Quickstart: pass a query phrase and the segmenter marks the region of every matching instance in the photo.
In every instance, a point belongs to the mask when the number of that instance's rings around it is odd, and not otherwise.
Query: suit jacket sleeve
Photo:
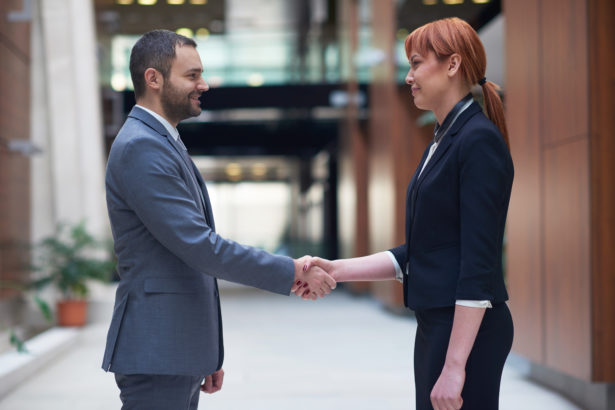
[[[407,246],[408,245],[404,244],[389,250],[393,255],[402,271],[405,271],[406,267],[407,259],[406,261],[407,251]]]
[[[219,278],[283,294],[289,294],[294,278],[294,265],[291,258],[275,255],[222,238],[208,226],[204,214],[200,211],[181,174],[180,166],[172,156],[173,152],[165,139],[135,138],[124,146],[121,158],[122,169],[117,170],[117,178],[128,204],[152,235],[168,249],[185,263],[197,271]]]
[[[460,270],[456,294],[456,300],[493,300],[493,292],[495,281],[502,280],[495,275],[502,275],[502,238],[512,180],[512,165],[508,151],[500,135],[489,129],[473,130],[472,135],[466,136],[459,151],[460,173],[460,237],[461,251]]]

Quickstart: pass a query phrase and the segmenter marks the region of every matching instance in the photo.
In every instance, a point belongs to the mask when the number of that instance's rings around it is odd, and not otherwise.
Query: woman
[[[406,243],[389,251],[364,257],[331,261],[313,257],[309,266],[317,265],[330,273],[336,281],[386,280],[403,279],[405,305],[415,311],[418,324],[414,357],[417,409],[497,409],[502,369],[512,344],[513,326],[509,310],[505,302],[508,298],[502,274],[502,242],[513,177],[513,166],[509,151],[502,104],[494,84],[485,80],[486,59],[484,49],[475,31],[465,22],[455,17],[426,24],[407,36],[405,48],[411,66],[405,81],[410,86],[415,105],[420,109],[433,111],[437,120],[433,143],[428,147],[408,187],[406,214]],[[471,96],[470,89],[475,84],[481,85],[488,119]]]

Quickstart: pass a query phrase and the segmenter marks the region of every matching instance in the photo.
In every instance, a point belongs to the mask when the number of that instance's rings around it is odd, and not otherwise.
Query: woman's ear
[[[462,60],[460,55],[456,53],[454,53],[449,57],[448,68],[448,73],[449,77],[451,77],[455,75],[459,70],[461,65]]]
[[[161,88],[163,79],[160,72],[153,68],[146,69],[144,75],[146,88],[147,87],[157,90]]]

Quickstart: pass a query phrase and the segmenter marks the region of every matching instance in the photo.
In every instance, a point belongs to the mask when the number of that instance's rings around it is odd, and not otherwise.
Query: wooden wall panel
[[[542,116],[545,126],[543,131],[545,144],[550,145],[588,134],[588,81],[587,23],[586,0],[541,0],[541,33],[541,80],[543,97]]]
[[[545,231],[544,238],[545,280],[547,284],[545,291],[546,362],[548,366],[586,380],[590,380],[591,370],[591,332],[590,287],[589,166],[588,139],[584,138],[571,143],[561,145],[545,151],[544,219]]]
[[[389,57],[371,68],[372,79],[370,87],[369,142],[369,184],[368,188],[369,242],[369,253],[384,251],[397,244],[399,224],[404,222],[396,220],[396,209],[399,199],[396,190],[396,154],[400,138],[399,111],[396,106],[396,97],[394,79],[393,59]],[[372,46],[392,56],[395,21],[395,6],[392,0],[372,2],[372,25],[373,29]],[[397,283],[391,281],[371,283],[373,295],[390,307],[397,307],[403,303],[403,295]]]
[[[615,3],[611,0],[589,1],[588,7],[589,37],[590,144],[591,162],[591,202],[592,290],[593,380],[599,382],[615,382],[615,210],[615,128],[613,118],[615,110],[615,45]]]
[[[6,19],[9,12],[21,10],[24,3],[20,0],[0,1],[0,18],[4,19],[0,27],[0,137],[4,141],[29,139],[30,85],[30,61],[29,57],[30,41],[29,22],[11,22]],[[30,224],[29,204],[30,196],[29,158],[15,152],[10,152],[0,143],[0,279],[13,279],[26,273],[29,262],[28,252]],[[0,298],[10,296],[9,292],[0,290]]]
[[[515,329],[514,351],[539,363],[544,360],[544,286],[542,270],[541,207],[541,146],[540,83],[540,48],[538,43],[540,22],[539,3],[533,0],[508,0],[504,4],[506,19],[506,114],[513,160],[515,167],[515,176],[507,223],[506,244],[506,277]]]

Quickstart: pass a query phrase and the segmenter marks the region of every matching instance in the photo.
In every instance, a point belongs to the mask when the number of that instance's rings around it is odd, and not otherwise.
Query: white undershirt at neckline
[[[162,124],[170,135],[174,138],[175,141],[178,141],[179,137],[179,133],[177,129],[170,124],[166,119],[159,114],[141,105],[136,104],[136,106],[142,109],[150,114]]]

